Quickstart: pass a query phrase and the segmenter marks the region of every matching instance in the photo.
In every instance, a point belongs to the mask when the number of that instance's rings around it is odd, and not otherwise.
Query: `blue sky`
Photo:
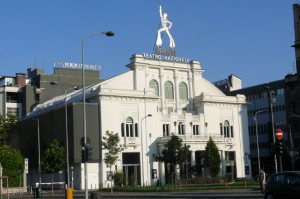
[[[19,72],[26,73],[28,68],[43,68],[46,74],[53,74],[53,67],[55,61],[81,62],[81,42],[83,34],[107,31],[115,31],[115,37],[107,37],[103,35],[87,38],[85,42],[85,63],[102,65],[101,78],[108,78],[127,71],[126,65],[133,54],[142,53],[152,53],[157,31],[160,23],[159,10],[159,5],[162,5],[163,11],[168,13],[168,19],[174,23],[170,31],[175,41],[177,56],[200,61],[205,72],[203,76],[210,81],[216,81],[227,78],[231,73],[241,78],[245,87],[282,79],[287,74],[295,72],[295,60],[294,49],[290,46],[294,43],[293,9],[292,5],[298,0],[166,0],[27,0],[1,0],[0,5],[0,75],[14,75]]]

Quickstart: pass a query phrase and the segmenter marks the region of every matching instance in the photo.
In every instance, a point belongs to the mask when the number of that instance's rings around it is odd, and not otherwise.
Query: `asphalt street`
[[[184,199],[195,199],[193,198],[211,199],[240,198],[258,199],[262,199],[263,197],[259,190],[251,189],[228,189],[224,190],[206,190],[184,191],[168,191],[160,192],[162,191],[152,192],[103,192],[89,191],[89,199],[118,199],[125,198],[136,199],[140,198],[149,199],[161,198]],[[62,199],[66,197],[64,191],[56,191],[52,193],[51,191],[43,191],[42,198],[53,199]],[[29,193],[9,195],[9,198],[10,199],[30,198],[34,198],[33,193]],[[73,198],[85,198],[84,191],[74,191]],[[8,198],[8,195],[3,195],[2,199]]]

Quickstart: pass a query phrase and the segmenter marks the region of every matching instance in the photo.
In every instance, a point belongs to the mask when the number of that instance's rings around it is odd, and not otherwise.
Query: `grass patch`
[[[193,184],[187,185],[183,184],[169,185],[159,186],[161,187],[153,186],[142,186],[130,187],[132,186],[124,187],[114,187],[113,191],[143,191],[143,192],[147,191],[151,192],[156,191],[177,191],[198,190],[219,190],[224,189],[222,190],[229,189],[257,189],[260,187],[258,182],[254,181],[234,181],[236,182],[222,183],[213,183]],[[110,188],[103,188],[102,191],[110,191]]]

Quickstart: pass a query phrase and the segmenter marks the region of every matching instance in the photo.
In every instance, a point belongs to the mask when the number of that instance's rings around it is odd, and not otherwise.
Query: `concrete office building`
[[[231,75],[228,79],[214,83],[223,90],[223,92],[233,96],[239,94],[245,95],[248,103],[248,121],[250,149],[251,153],[252,172],[253,176],[258,175],[259,167],[258,161],[260,161],[260,165],[267,173],[271,173],[275,172],[274,149],[274,135],[276,141],[276,133],[273,134],[272,121],[275,129],[280,129],[285,133],[283,138],[288,154],[290,150],[289,146],[291,139],[291,135],[287,123],[285,87],[285,80],[280,80],[235,90],[240,84],[235,85],[237,81],[230,81],[236,77]],[[288,170],[292,169],[291,165],[291,160],[287,157],[280,159],[277,155],[277,167],[278,171],[283,170]],[[271,102],[272,104],[272,113],[271,110]],[[257,122],[257,127],[256,125],[255,118]],[[272,120],[273,115],[273,122]]]
[[[118,161],[113,168],[113,172],[120,171],[125,174],[128,185],[154,185],[159,179],[164,185],[168,180],[170,170],[168,166],[161,162],[156,162],[154,156],[162,152],[165,143],[169,140],[171,135],[178,135],[190,148],[190,154],[188,158],[188,167],[195,165],[201,165],[206,144],[210,136],[215,142],[221,154],[220,177],[230,173],[236,178],[252,179],[251,168],[249,139],[248,132],[247,103],[244,95],[226,96],[216,87],[202,77],[203,70],[199,62],[177,57],[151,54],[137,54],[132,56],[128,65],[129,71],[94,85],[88,86],[85,90],[87,113],[87,137],[93,149],[93,160],[88,162],[88,188],[108,187],[111,183],[108,179],[109,170],[103,161],[104,152],[100,148],[99,141],[106,131],[112,131],[119,134],[121,142],[125,149],[121,153]],[[75,189],[84,189],[84,170],[81,161],[81,142],[83,135],[82,90],[67,94],[67,98],[63,95],[45,102],[37,107],[21,122],[16,135],[20,138],[14,140],[13,145],[21,149],[25,157],[29,158],[31,171],[37,164],[37,146],[32,146],[31,139],[37,139],[37,122],[31,119],[38,118],[41,137],[41,151],[56,137],[65,146],[64,105],[66,99],[68,115],[69,149],[70,164],[73,168],[73,184]],[[183,178],[185,169],[181,167],[178,171]],[[157,178],[153,178],[151,172],[157,172]]]
[[[0,99],[1,103],[0,110],[0,114],[3,116],[7,116],[5,115],[10,114],[18,116],[22,115],[22,98],[20,97],[22,93],[22,87],[23,87],[30,84],[30,79],[27,79],[25,74],[21,73],[17,73],[16,76],[2,76],[0,79]]]
[[[42,69],[34,68],[27,68],[27,75],[24,73],[16,73],[16,76],[2,76],[0,79],[0,100],[2,105],[0,107],[0,114],[3,115],[12,114],[17,115],[19,119],[25,116],[34,109],[37,105],[46,101],[58,95],[62,95],[66,91],[70,92],[74,87],[82,88],[82,75],[80,71],[65,67],[54,67],[54,74],[44,74],[44,71]],[[99,77],[99,70],[87,70],[85,75],[86,77],[86,85],[94,84],[102,81]],[[66,65],[70,65],[72,63],[63,63]]]

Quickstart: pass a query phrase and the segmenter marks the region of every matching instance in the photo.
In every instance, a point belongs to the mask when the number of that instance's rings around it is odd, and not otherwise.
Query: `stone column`
[[[226,162],[225,157],[226,159],[225,155],[225,151],[223,150],[220,151],[221,155],[220,153],[221,157],[221,161],[222,159],[221,164],[221,169],[222,167],[221,172],[221,176],[224,177],[226,173]]]
[[[196,164],[195,159],[195,152],[197,151],[191,151],[191,166],[194,166]],[[194,174],[193,176],[192,174],[192,178],[195,178]]]

